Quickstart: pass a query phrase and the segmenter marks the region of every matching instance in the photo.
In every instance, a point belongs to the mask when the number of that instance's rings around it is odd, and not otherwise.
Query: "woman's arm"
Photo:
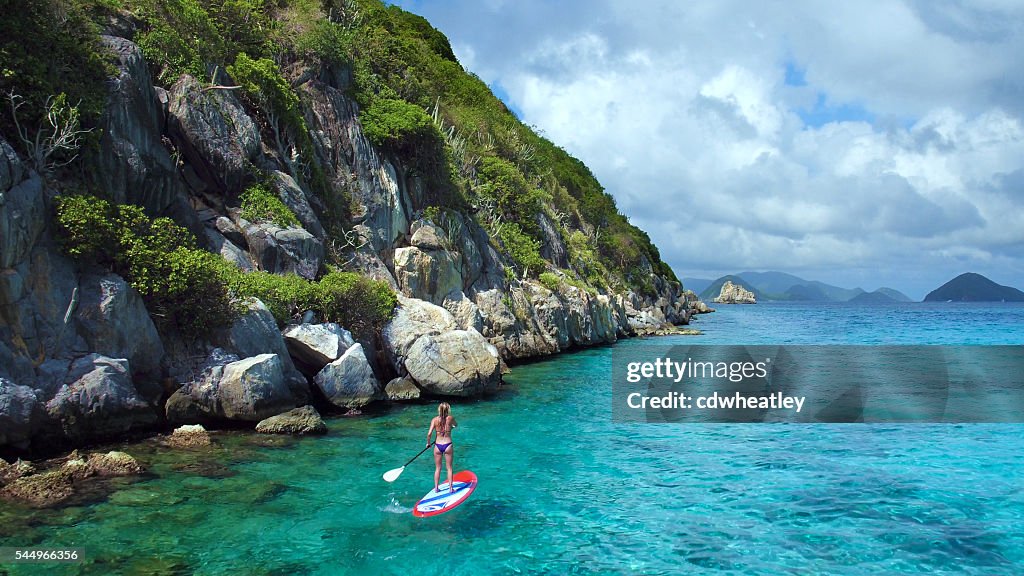
[[[436,418],[433,418],[429,427],[426,438],[427,446],[430,446],[431,442],[431,435],[434,431],[436,422]]]

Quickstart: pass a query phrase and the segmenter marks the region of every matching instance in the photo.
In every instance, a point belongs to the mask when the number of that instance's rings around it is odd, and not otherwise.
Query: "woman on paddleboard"
[[[457,426],[455,419],[451,415],[451,406],[443,401],[438,407],[438,415],[431,420],[427,435],[427,447],[431,445],[431,434],[436,432],[434,443],[434,456],[435,464],[434,483],[436,492],[439,483],[442,457],[445,461],[447,470],[449,489],[453,490],[452,484],[453,470],[453,449],[451,433],[453,428]]]

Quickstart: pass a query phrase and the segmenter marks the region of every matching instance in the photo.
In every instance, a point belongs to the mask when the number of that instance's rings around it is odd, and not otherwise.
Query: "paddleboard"
[[[440,484],[437,490],[431,490],[413,507],[413,515],[417,517],[427,517],[441,514],[449,511],[460,505],[470,496],[477,486],[477,477],[472,471],[460,471],[453,476],[454,491],[450,491],[448,482]]]

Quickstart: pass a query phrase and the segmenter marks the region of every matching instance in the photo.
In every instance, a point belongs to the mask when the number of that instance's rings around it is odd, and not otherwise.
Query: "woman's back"
[[[433,418],[433,426],[437,433],[438,440],[446,440],[450,439],[452,430],[456,424],[454,419],[452,416],[448,416],[443,419],[439,416]]]

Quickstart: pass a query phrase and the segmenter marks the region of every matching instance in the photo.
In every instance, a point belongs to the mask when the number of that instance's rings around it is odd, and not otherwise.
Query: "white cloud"
[[[752,268],[786,270],[840,283],[890,284],[918,295],[966,269],[992,274],[996,280],[1024,286],[1024,73],[1017,56],[1024,52],[1024,6],[1016,2],[930,2],[790,3],[623,1],[546,3],[534,0],[485,4],[466,0],[412,6],[449,36],[462,63],[489,82],[499,82],[524,120],[587,163],[635,224],[647,230],[680,275],[706,275]],[[787,84],[787,74],[802,74],[803,85]]]

